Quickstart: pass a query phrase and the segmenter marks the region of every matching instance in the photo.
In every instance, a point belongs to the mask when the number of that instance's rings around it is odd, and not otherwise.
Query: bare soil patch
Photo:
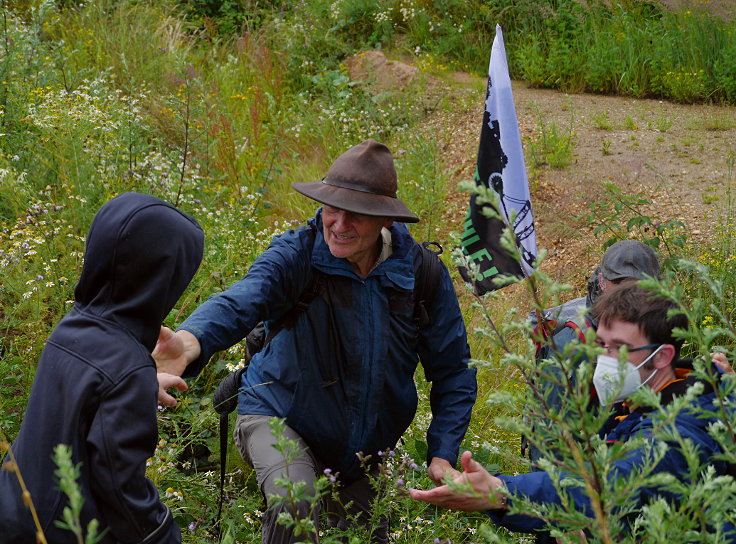
[[[574,137],[573,163],[561,170],[543,166],[531,175],[531,190],[539,247],[549,250],[545,268],[548,273],[582,290],[589,273],[601,260],[603,237],[596,238],[589,223],[578,218],[590,211],[590,205],[605,196],[604,184],[613,183],[627,194],[641,195],[652,203],[641,211],[658,220],[680,219],[688,226],[688,243],[695,248],[707,245],[710,229],[729,200],[730,186],[734,181],[733,172],[729,172],[728,158],[736,152],[736,108],[707,105],[681,105],[658,100],[646,100],[587,94],[567,94],[550,90],[527,88],[523,83],[515,82],[513,88],[517,115],[525,148],[537,137],[543,125],[549,128],[554,122],[560,131],[572,130]],[[440,139],[444,158],[450,165],[451,188],[447,203],[447,217],[453,218],[450,227],[458,230],[467,206],[468,196],[455,190],[457,182],[471,178],[474,172],[484,95],[478,95],[478,111],[459,113],[445,110],[426,122]]]

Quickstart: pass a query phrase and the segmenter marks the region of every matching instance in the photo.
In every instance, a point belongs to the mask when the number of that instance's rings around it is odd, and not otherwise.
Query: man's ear
[[[669,344],[663,344],[658,351],[654,357],[652,362],[653,362],[655,368],[664,368],[670,365],[674,357],[675,353],[675,349],[673,345]]]

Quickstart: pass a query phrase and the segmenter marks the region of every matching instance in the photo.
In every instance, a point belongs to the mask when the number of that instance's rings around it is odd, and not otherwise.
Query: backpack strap
[[[308,308],[311,303],[320,293],[324,283],[325,273],[316,268],[312,267],[312,277],[293,307],[288,311],[271,326],[269,333],[264,340],[261,349],[267,344],[283,329],[292,329],[295,325],[298,319]]]
[[[579,324],[571,320],[567,321],[561,329],[567,327],[571,328],[577,335],[581,342],[585,343],[586,339],[584,330]]]
[[[442,246],[436,242],[424,242],[419,245],[419,249],[415,254],[414,263],[415,275],[414,298],[414,320],[417,326],[418,335],[432,324],[429,316],[429,310],[436,294],[439,290],[441,285],[441,270],[442,264],[439,258],[443,251]],[[432,249],[434,245],[437,249]]]
[[[532,330],[531,337],[535,345],[535,358],[538,358],[543,348],[547,344],[548,340],[563,328],[558,326],[558,322],[556,320],[548,319],[540,314],[536,327]]]

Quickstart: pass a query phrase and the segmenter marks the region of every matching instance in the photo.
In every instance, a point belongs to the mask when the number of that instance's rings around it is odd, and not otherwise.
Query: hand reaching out
[[[158,402],[170,407],[176,406],[177,402],[176,398],[167,392],[168,389],[174,387],[180,391],[184,391],[188,389],[187,385],[181,377],[163,372],[157,373],[157,378],[159,383]]]
[[[182,375],[188,364],[197,358],[200,353],[200,346],[197,338],[186,330],[182,330],[175,332],[167,327],[162,326],[160,330],[158,341],[152,353],[152,356],[156,362],[158,372],[162,372],[172,374],[178,376]]]
[[[503,508],[505,504],[504,496],[494,491],[503,485],[502,481],[486,471],[481,464],[472,459],[472,453],[466,450],[461,457],[463,472],[458,474],[452,481],[456,484],[469,487],[468,493],[444,485],[428,490],[410,489],[411,498],[451,509],[466,511],[482,511],[492,509]]]
[[[441,485],[447,473],[453,479],[460,476],[460,472],[455,469],[447,460],[437,457],[433,457],[428,468],[428,475],[433,480],[436,485]]]

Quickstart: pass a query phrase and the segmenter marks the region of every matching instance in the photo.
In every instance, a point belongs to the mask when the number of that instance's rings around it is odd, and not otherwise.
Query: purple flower
[[[196,524],[193,522],[192,522],[188,525],[188,529],[191,531],[194,531],[196,528]]]

